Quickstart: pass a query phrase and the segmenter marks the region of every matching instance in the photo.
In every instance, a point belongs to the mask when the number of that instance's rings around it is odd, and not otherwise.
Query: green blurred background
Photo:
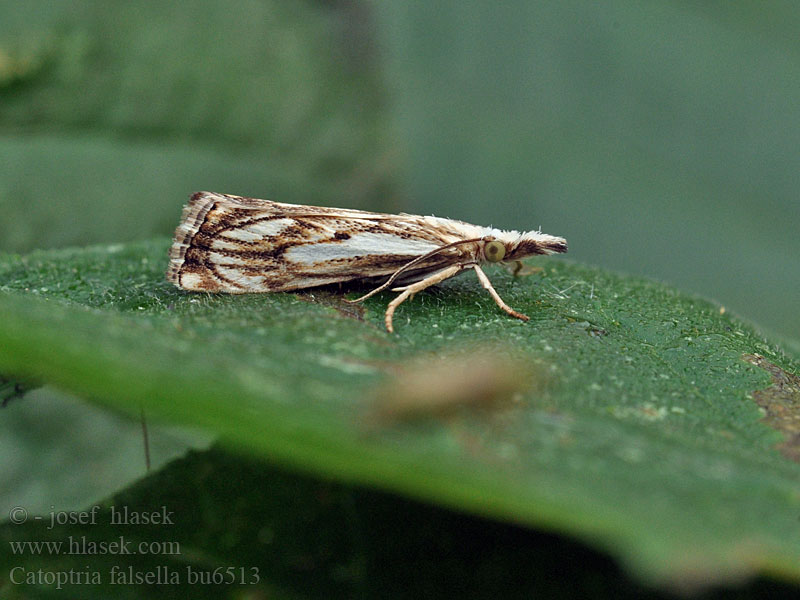
[[[715,299],[765,328],[788,338],[800,338],[796,307],[800,298],[800,37],[800,5],[792,2],[476,2],[240,1],[195,0],[182,2],[0,2],[0,249],[15,251],[131,240],[171,233],[189,192],[210,189],[287,201],[430,213],[509,228],[536,229],[568,237],[572,259],[662,279]]]
[[[411,209],[434,209],[504,226],[536,227],[568,237],[573,259],[662,279],[717,300],[763,326],[797,338],[800,333],[800,93],[800,4],[789,2],[551,2],[465,3],[446,1],[402,9],[402,3],[381,3],[379,34],[386,42],[398,127],[408,144]]]

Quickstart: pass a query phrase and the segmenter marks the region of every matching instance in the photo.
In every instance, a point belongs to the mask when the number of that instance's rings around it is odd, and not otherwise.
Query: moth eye
[[[484,255],[489,262],[498,262],[504,259],[506,251],[503,243],[495,240],[486,243],[484,247]]]

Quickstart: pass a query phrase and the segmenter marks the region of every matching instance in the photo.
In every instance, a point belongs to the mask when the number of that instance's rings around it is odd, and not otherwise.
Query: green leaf
[[[318,597],[349,597],[363,570],[360,564],[365,550],[346,522],[353,513],[353,499],[343,486],[290,475],[253,460],[214,451],[190,454],[102,503],[88,505],[81,522],[65,522],[59,511],[46,512],[41,520],[29,519],[24,523],[0,525],[2,545],[15,549],[0,556],[0,568],[17,584],[7,588],[24,590],[33,597],[46,597],[47,585],[25,585],[27,577],[40,573],[75,573],[71,585],[65,584],[55,594],[69,590],[83,598],[173,598],[177,597],[220,598],[262,597],[277,598]],[[63,546],[63,550],[37,553],[17,544],[22,539]],[[162,583],[146,587],[141,580],[148,576]],[[111,550],[105,552],[92,551],[103,546]],[[142,523],[145,514],[152,523]],[[112,551],[116,543],[121,551]]]
[[[110,495],[142,477],[146,473],[148,458],[152,469],[157,469],[176,457],[184,454],[188,447],[206,448],[214,435],[173,427],[163,427],[145,418],[147,437],[145,446],[143,421],[101,409],[77,398],[45,386],[13,399],[0,413],[0,456],[5,456],[0,474],[0,514],[6,515],[13,506],[23,506],[31,514],[47,513],[53,510],[78,510]]]
[[[306,2],[244,1],[234,10],[221,0],[191,0],[179,6],[159,2],[110,4],[93,0],[77,0],[69,5],[33,0],[29,3],[0,3],[0,157],[0,248],[13,251],[135,240],[173,232],[182,199],[203,189],[279,199],[284,202],[373,207],[392,202],[395,162],[387,159],[394,151],[386,138],[384,95],[377,63],[358,51],[369,46],[368,29],[342,29],[351,9]]]
[[[233,296],[183,293],[164,282],[167,239],[135,244],[6,256],[0,264],[0,372],[39,379],[134,416],[143,406],[149,418],[206,428],[237,449],[298,469],[395,491],[462,510],[576,535],[613,554],[641,579],[691,587],[762,571],[800,577],[800,539],[790,535],[800,514],[799,471],[778,428],[789,432],[795,408],[761,421],[771,396],[754,400],[752,391],[776,389],[776,376],[789,382],[779,389],[790,399],[798,366],[746,324],[707,301],[685,295],[660,284],[553,259],[535,261],[544,271],[516,278],[500,268],[489,269],[489,276],[508,305],[533,317],[526,323],[507,317],[469,275],[455,279],[402,305],[395,316],[396,335],[383,330],[383,311],[391,294],[380,294],[358,309],[344,303],[337,289],[309,290],[303,293]],[[438,370],[441,388],[430,399],[461,389],[447,411],[391,406]],[[481,397],[463,391],[458,364],[485,364],[499,382]],[[502,364],[518,370],[520,382],[510,385]]]
[[[17,550],[0,554],[0,572],[11,573],[16,581],[40,574],[58,573],[100,579],[100,585],[73,584],[54,591],[52,585],[6,585],[0,592],[24,592],[23,598],[77,597],[86,598],[320,598],[388,598],[453,597],[453,589],[464,590],[464,597],[526,599],[547,593],[548,597],[592,597],[625,598],[672,598],[655,592],[621,574],[609,559],[564,538],[454,512],[369,489],[289,473],[257,460],[215,450],[193,453],[101,503],[87,504],[83,524],[59,524],[63,513],[45,513],[42,520],[30,519],[24,524],[0,523],[0,544]],[[737,591],[736,597],[793,597],[793,587],[763,580]],[[93,544],[122,543],[132,551],[144,543],[149,552],[132,555],[109,554],[88,556]],[[20,551],[19,540],[67,546],[72,542],[78,553]],[[170,523],[132,526],[133,513],[166,515]],[[167,581],[176,577],[180,583],[165,585],[129,585],[130,580],[149,576]],[[222,583],[214,584],[214,572]]]

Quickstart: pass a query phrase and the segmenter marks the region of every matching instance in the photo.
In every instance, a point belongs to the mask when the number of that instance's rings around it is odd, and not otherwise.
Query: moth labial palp
[[[209,192],[201,192],[193,195],[185,207],[170,250],[167,279],[179,288],[191,291],[246,293],[291,291],[347,281],[385,281],[368,293],[350,302],[360,302],[388,288],[401,293],[386,307],[385,322],[388,331],[393,332],[393,314],[399,305],[414,294],[469,269],[473,269],[482,285],[501,309],[513,317],[528,321],[527,316],[512,309],[501,299],[480,266],[484,263],[515,262],[524,257],[567,252],[566,239],[537,232],[505,231],[437,217],[402,214],[395,215],[355,210],[297,205]]]

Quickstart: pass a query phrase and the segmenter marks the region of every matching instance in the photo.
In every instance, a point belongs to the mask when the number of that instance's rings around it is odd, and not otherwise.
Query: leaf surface
[[[785,437],[767,424],[751,392],[771,387],[770,371],[742,357],[755,354],[786,374],[797,373],[797,365],[745,324],[713,304],[655,283],[549,258],[532,263],[543,271],[518,278],[497,267],[488,273],[505,302],[532,317],[527,324],[505,316],[470,276],[456,278],[402,305],[395,316],[396,335],[383,331],[382,313],[391,294],[379,294],[360,308],[344,303],[337,289],[309,290],[303,293],[232,296],[183,293],[163,281],[167,240],[149,242],[5,256],[0,264],[0,371],[40,379],[135,417],[142,406],[150,418],[173,424],[197,426],[218,434],[227,445],[289,467],[394,491],[466,511],[576,535],[613,553],[644,580],[700,585],[763,570],[798,577],[800,540],[785,533],[795,526],[800,507],[798,465],[777,449]],[[434,410],[370,420],[400,388],[439,368],[443,393],[461,384],[452,377],[464,361],[515,367],[521,375],[505,402],[485,404],[454,401],[447,412]],[[509,390],[488,390],[490,401]]]

